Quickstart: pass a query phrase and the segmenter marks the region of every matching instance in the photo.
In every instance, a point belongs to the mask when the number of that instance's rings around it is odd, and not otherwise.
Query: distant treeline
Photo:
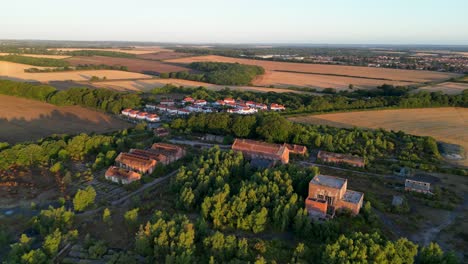
[[[0,56],[0,61],[5,61],[17,63],[26,64],[35,66],[48,67],[64,67],[69,66],[69,62],[65,61],[66,60],[47,58],[40,58],[24,56],[16,55],[6,55],[4,56]]]
[[[72,88],[65,90],[58,91],[56,88],[46,85],[36,85],[28,83],[17,82],[6,80],[0,80],[0,94],[38,100],[60,106],[67,105],[77,105],[96,109],[112,113],[119,113],[122,108],[132,108],[141,106],[140,96],[136,94],[116,92],[106,89]]]
[[[83,64],[85,65],[81,65],[70,67],[71,66],[52,68],[48,68],[44,69],[32,68],[26,69],[23,71],[30,73],[34,73],[53,72],[65,72],[69,71],[86,70],[115,70],[128,71],[128,66],[108,65],[103,64],[97,65],[89,64]]]
[[[123,52],[112,51],[102,50],[75,50],[77,51],[72,51],[64,52],[64,54],[72,56],[104,56],[111,57],[130,58],[135,58],[136,56],[137,55]]]
[[[194,62],[188,65],[190,68],[201,73],[196,74],[192,73],[184,72],[160,73],[160,78],[174,78],[191,80],[223,85],[249,85],[255,77],[264,73],[264,69],[259,66],[247,65],[236,63],[206,62]]]

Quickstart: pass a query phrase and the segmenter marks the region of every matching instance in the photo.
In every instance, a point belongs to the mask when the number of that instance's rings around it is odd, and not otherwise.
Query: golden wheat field
[[[52,134],[68,133],[75,134],[83,132],[89,133],[94,132],[102,133],[130,127],[130,124],[121,120],[112,117],[104,113],[77,106],[71,106],[59,107],[39,101],[9,96],[0,95],[0,132],[0,142],[8,142],[12,143],[26,141],[36,140]]]
[[[107,48],[102,49],[96,48],[50,48],[49,50],[69,51],[90,50],[96,50],[107,51],[120,52],[138,55],[138,54],[142,54],[155,53],[165,51],[171,51],[173,50],[163,48],[158,46],[149,46],[147,47],[143,46],[139,46],[131,49]]]
[[[449,82],[445,82],[438,84],[434,85],[430,85],[422,87],[414,91],[419,91],[438,92],[444,92],[442,93],[453,95],[462,93],[463,91],[468,89],[468,83],[462,83]]]
[[[0,78],[21,81],[34,81],[41,82],[60,81],[71,80],[80,81],[89,80],[92,76],[96,76],[100,78],[106,77],[108,79],[127,79],[148,78],[152,78],[151,76],[143,74],[125,71],[109,70],[89,70],[79,71],[59,72],[37,73],[28,73],[24,72],[25,69],[34,68],[43,69],[47,67],[38,67],[29,65],[0,61]]]
[[[218,85],[201,82],[187,80],[177,79],[150,79],[148,80],[133,80],[111,81],[107,81],[92,83],[93,86],[102,88],[106,88],[115,90],[120,91],[146,91],[169,84],[177,86],[192,87],[198,87],[202,86],[214,90],[218,90],[223,89],[227,87],[231,89],[241,90],[245,91],[266,92],[276,92],[281,93],[285,92],[302,93],[301,91],[297,91],[286,89],[276,88],[272,88],[249,86],[238,86]]]
[[[281,62],[257,60],[208,55],[167,60],[167,62],[187,64],[187,63],[205,61],[239,63],[243,64],[256,65],[263,67],[266,72],[266,77],[255,80],[260,83],[253,82],[256,85],[286,85],[315,86],[321,88],[323,82],[327,82],[332,77],[338,80],[343,77],[354,78],[353,80],[342,80],[343,83],[349,81],[356,86],[365,86],[369,85],[369,80],[375,81],[380,84],[386,83],[399,82],[408,83],[406,82],[419,83],[440,81],[459,76],[458,74],[428,71],[406,70],[368,67],[348,66],[299,63]],[[333,74],[338,75],[346,75],[344,76],[332,76]],[[285,70],[290,75],[284,75]],[[275,75],[283,74],[277,77]],[[298,82],[296,79],[302,79]]]
[[[459,145],[463,147],[465,151],[465,159],[461,162],[468,167],[467,153],[468,149],[468,108],[462,108],[444,107],[446,108],[432,108],[410,109],[363,111],[314,115],[291,117],[290,120],[295,122],[327,125],[339,127],[361,127],[375,129],[382,128],[387,130],[402,131],[410,134],[424,136],[430,136],[439,141]]]

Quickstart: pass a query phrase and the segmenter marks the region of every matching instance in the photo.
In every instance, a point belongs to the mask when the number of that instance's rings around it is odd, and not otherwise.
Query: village
[[[212,102],[201,99],[197,100],[191,97],[186,97],[182,100],[178,101],[171,99],[162,99],[158,105],[150,104],[146,104],[143,111],[131,109],[125,109],[121,111],[122,116],[138,121],[158,122],[162,119],[155,112],[162,114],[185,116],[189,115],[191,113],[200,113],[225,112],[236,114],[245,115],[255,114],[259,111],[281,111],[286,110],[285,106],[277,103],[271,103],[268,107],[266,104],[250,101],[236,100],[232,98],[226,98]]]

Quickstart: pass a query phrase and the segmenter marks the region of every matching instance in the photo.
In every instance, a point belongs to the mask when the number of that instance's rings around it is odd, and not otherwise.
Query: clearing
[[[92,76],[105,77],[108,79],[126,79],[147,78],[151,78],[151,76],[138,73],[124,71],[110,70],[90,70],[76,71],[58,72],[36,73],[27,73],[23,71],[26,69],[33,68],[44,69],[48,67],[39,67],[28,65],[9,62],[4,61],[0,61],[0,78],[18,81],[35,81],[40,82],[59,81],[74,80],[78,81],[89,80]]]
[[[435,72],[431,71],[403,70],[395,69],[351,66],[331,65],[300,63],[280,62],[248,59],[234,58],[212,55],[200,56],[167,60],[165,61],[174,63],[187,64],[193,62],[205,61],[238,63],[261,66],[265,69],[266,74],[258,78],[254,81],[254,85],[297,86],[320,88],[338,88],[342,89],[347,88],[349,84],[353,84],[357,88],[372,88],[383,83],[401,85],[441,81],[454,77],[460,76],[459,74]]]
[[[438,92],[442,92],[446,94],[454,95],[462,93],[464,89],[465,90],[468,89],[468,83],[447,82],[445,82],[438,84],[434,85],[430,85],[422,87],[414,91],[419,91]]]
[[[350,128],[354,126],[375,129],[382,128],[387,130],[402,131],[413,135],[428,136],[434,137],[438,141],[460,145],[464,148],[464,159],[458,161],[461,165],[468,166],[467,152],[468,148],[468,108],[443,107],[445,108],[430,108],[408,109],[362,111],[314,115],[291,117],[290,120],[297,122]]]
[[[131,127],[131,124],[112,117],[104,113],[77,106],[68,106],[60,107],[38,101],[9,96],[0,95],[0,135],[0,142],[6,142],[13,143],[25,141],[33,141],[52,134],[57,134],[66,133],[75,134],[83,132],[88,133],[93,132],[102,133]]]
[[[103,64],[113,66],[117,65],[120,66],[126,66],[129,71],[142,73],[153,74],[166,73],[171,72],[190,71],[190,69],[188,68],[150,60],[135,59],[129,58],[122,58],[102,56],[76,56],[65,60],[74,66],[89,64],[98,65]]]

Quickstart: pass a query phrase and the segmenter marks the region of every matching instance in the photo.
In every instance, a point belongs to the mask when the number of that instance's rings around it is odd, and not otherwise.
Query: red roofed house
[[[236,101],[232,98],[225,98],[224,101],[225,104],[235,105]]]
[[[139,112],[138,110],[131,110],[128,115],[128,116],[132,118],[136,118]]]
[[[114,166],[112,166],[108,168],[108,169],[105,173],[105,177],[106,179],[117,183],[128,184],[130,183],[141,179],[141,174],[128,170]]]
[[[322,175],[318,174],[309,182],[309,191],[308,196],[305,201],[305,206],[309,213],[309,216],[318,220],[325,220],[331,218],[333,218],[336,210],[341,210],[345,209],[350,210],[352,214],[357,215],[361,207],[362,207],[364,194],[363,193],[350,190],[347,190],[347,179],[332,176]]]
[[[257,141],[245,139],[236,139],[232,145],[232,150],[242,152],[244,156],[253,159],[262,159],[271,160],[275,162],[279,161],[283,164],[287,164],[289,161],[289,152],[288,148],[283,145],[277,144],[272,144],[264,142]]]
[[[208,103],[207,102],[206,100],[196,100],[194,103],[194,105],[200,106],[204,106]]]
[[[132,110],[133,109],[125,109],[121,111],[121,114],[127,116],[129,115]]]
[[[272,103],[270,106],[270,110],[275,111],[280,111],[285,110],[285,109],[284,105],[276,104],[277,103]]]
[[[146,112],[141,112],[137,114],[136,119],[142,120],[146,120],[146,116],[149,114]]]
[[[364,167],[365,165],[365,161],[363,158],[354,156],[347,154],[343,154],[324,151],[319,151],[317,158],[325,162],[330,163],[342,163],[350,165],[354,167]]]
[[[187,97],[183,99],[182,103],[186,104],[187,103],[194,103],[195,100],[191,97]]]
[[[175,105],[175,104],[174,100],[170,99],[164,99],[162,100],[161,100],[160,104],[162,105],[171,106]]]
[[[119,154],[115,160],[116,163],[119,167],[138,172],[142,174],[151,174],[153,171],[157,163],[156,160],[149,158],[146,156],[137,155],[132,153],[127,153],[123,152]]]
[[[154,114],[147,114],[146,116],[146,120],[149,122],[158,122],[160,121],[160,117],[158,115]]]

